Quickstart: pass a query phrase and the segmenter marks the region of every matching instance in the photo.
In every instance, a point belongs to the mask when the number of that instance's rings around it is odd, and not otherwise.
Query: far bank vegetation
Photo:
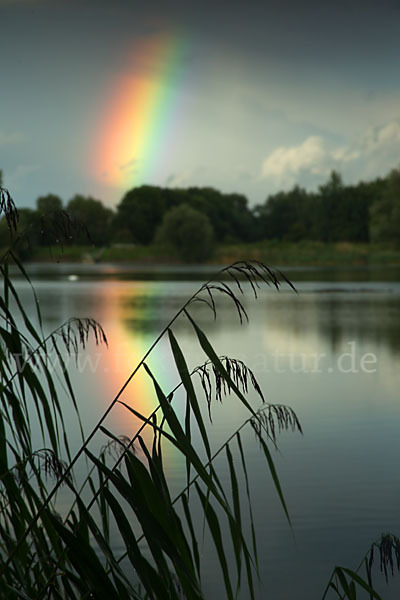
[[[182,189],[144,185],[128,191],[113,211],[97,199],[77,194],[66,203],[54,193],[36,198],[36,209],[21,208],[20,217],[18,232],[26,233],[26,243],[19,245],[20,258],[24,260],[48,260],[48,247],[59,242],[56,234],[49,240],[48,220],[56,216],[82,223],[82,235],[69,247],[64,248],[64,260],[159,262],[228,262],[244,255],[251,259],[272,261],[279,264],[352,264],[356,265],[377,264],[400,264],[400,170],[393,170],[386,177],[351,185],[345,185],[340,175],[333,171],[327,181],[316,191],[308,191],[298,186],[268,196],[264,203],[251,208],[245,195],[234,193],[223,193],[211,187],[193,187]],[[0,247],[6,248],[11,240],[4,218],[0,223]],[[90,229],[90,242],[85,232],[85,228]]]

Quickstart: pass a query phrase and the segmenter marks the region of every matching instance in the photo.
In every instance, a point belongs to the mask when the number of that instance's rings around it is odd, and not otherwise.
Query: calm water
[[[263,583],[259,598],[308,600],[321,597],[334,565],[356,567],[371,543],[384,531],[400,534],[400,398],[400,274],[398,270],[285,270],[296,283],[298,295],[284,287],[280,293],[266,288],[256,302],[249,291],[243,299],[251,321],[241,327],[235,309],[227,300],[220,300],[216,323],[205,305],[198,304],[192,311],[219,353],[242,359],[255,372],[268,402],[288,404],[296,411],[305,435],[289,432],[281,434],[275,460],[293,524],[294,540],[279,504],[268,471],[250,430],[243,433],[251,480]],[[92,316],[102,323],[109,339],[109,350],[93,346],[71,367],[85,427],[88,432],[161,329],[209,274],[203,268],[197,271],[160,269],[131,271],[114,265],[88,266],[62,265],[30,267],[48,332],[70,316]],[[238,427],[246,414],[234,397],[227,397],[222,406],[214,405],[210,435],[215,449]],[[149,362],[167,393],[178,381],[166,343],[161,343]],[[155,404],[151,387],[144,375],[126,390],[123,399],[147,414]],[[205,361],[184,318],[173,327],[192,368]],[[137,423],[122,405],[113,412],[106,426],[118,434],[133,435]],[[221,587],[213,567],[214,557],[205,541],[204,588],[212,599]],[[166,458],[172,489],[178,491],[183,480],[184,466],[179,458],[168,452]],[[78,448],[79,440],[74,417],[66,403],[67,419],[71,429],[71,443]],[[383,598],[398,598],[400,574],[389,587],[381,587]],[[20,280],[17,288],[34,310],[28,286]],[[258,406],[257,396],[250,395],[254,407]],[[105,440],[99,438],[96,443],[99,448]]]

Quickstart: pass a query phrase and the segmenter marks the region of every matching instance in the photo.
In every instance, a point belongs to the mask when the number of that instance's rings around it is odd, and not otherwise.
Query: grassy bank
[[[222,245],[218,247],[216,254],[217,262],[224,264],[239,260],[244,257],[283,266],[287,265],[294,266],[332,266],[400,265],[400,250],[389,246],[366,244],[359,244],[343,242],[334,244],[326,244],[319,242],[306,241],[295,243],[270,240],[257,243],[234,245]]]
[[[390,265],[400,266],[400,249],[381,245],[346,243],[326,244],[319,242],[305,241],[296,243],[275,241],[271,240],[248,244],[221,244],[217,246],[214,257],[208,262],[218,264],[228,264],[237,260],[252,259],[283,266],[345,266]],[[183,264],[183,260],[166,247],[157,245],[144,246],[138,245],[121,245],[101,249],[88,246],[70,246],[64,247],[63,251],[54,249],[50,252],[48,248],[43,247],[34,249],[29,257],[24,257],[32,261],[44,262],[58,260],[76,262],[113,262],[147,264],[163,263],[168,264]]]

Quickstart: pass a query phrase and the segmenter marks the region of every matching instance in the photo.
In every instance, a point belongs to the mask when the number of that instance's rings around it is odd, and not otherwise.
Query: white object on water
[[[68,280],[71,281],[76,281],[78,280],[78,276],[74,274],[72,274],[68,276]]]

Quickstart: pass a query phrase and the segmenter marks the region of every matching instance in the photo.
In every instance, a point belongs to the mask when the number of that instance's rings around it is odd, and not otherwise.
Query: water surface
[[[400,438],[399,434],[400,278],[397,269],[285,269],[298,288],[298,295],[285,286],[280,293],[266,287],[255,301],[249,288],[242,299],[251,321],[241,325],[234,305],[225,298],[219,300],[217,321],[203,303],[192,307],[192,312],[219,352],[242,360],[253,369],[268,402],[290,405],[297,413],[305,434],[286,432],[279,437],[279,450],[274,455],[293,525],[293,535],[278,500],[267,469],[251,429],[242,431],[251,476],[253,507],[257,524],[262,585],[258,598],[306,600],[320,597],[335,564],[356,568],[372,541],[385,531],[400,534]],[[132,269],[114,265],[62,265],[30,265],[44,319],[44,327],[48,332],[70,316],[88,316],[98,319],[106,330],[110,348],[91,346],[71,368],[86,432],[91,428],[164,326],[210,273],[210,269]],[[235,397],[227,397],[222,405],[213,404],[210,434],[215,450],[245,419],[245,412]],[[148,361],[167,393],[179,382],[166,341],[162,341]],[[149,379],[140,374],[125,392],[122,399],[146,414],[156,404]],[[179,319],[173,327],[191,368],[205,361],[186,318]],[[113,411],[106,425],[117,434],[132,435],[138,423],[122,405]],[[211,599],[220,589],[213,554],[205,540],[204,588]],[[171,452],[166,459],[172,489],[178,491],[185,475],[182,460]],[[79,437],[73,414],[66,403],[67,419],[71,424],[71,444],[79,447]],[[389,588],[381,588],[384,599],[398,598],[400,575]],[[30,287],[20,279],[17,285],[24,299],[33,311]],[[248,397],[256,409],[260,402],[253,392]],[[228,483],[228,473],[221,476]]]

